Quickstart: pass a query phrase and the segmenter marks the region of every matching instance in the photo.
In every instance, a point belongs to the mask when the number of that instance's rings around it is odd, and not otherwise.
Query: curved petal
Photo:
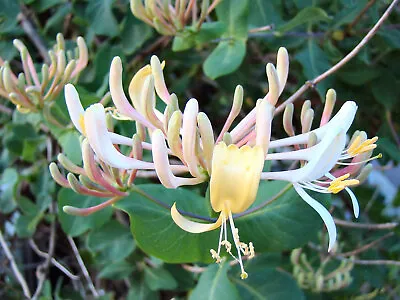
[[[145,126],[151,128],[155,127],[141,114],[130,104],[124,93],[122,83],[122,65],[121,60],[117,55],[112,61],[110,69],[109,83],[110,91],[113,102],[120,113],[136,121],[137,121]]]
[[[335,243],[337,234],[336,229],[336,227],[333,219],[329,212],[325,207],[315,200],[305,192],[303,188],[302,188],[297,184],[293,184],[293,186],[301,198],[308,204],[319,214],[323,221],[327,229],[329,237],[329,242],[328,251],[329,253],[332,249]]]
[[[169,163],[167,149],[164,136],[161,130],[158,129],[153,132],[152,137],[152,143],[153,145],[152,150],[152,154],[156,172],[159,179],[164,186],[168,188],[176,188],[182,185],[192,185],[197,184],[205,180],[202,178],[188,178],[178,177],[174,175],[172,171],[172,167]]]
[[[117,150],[114,146],[111,139],[106,125],[105,112],[104,107],[98,103],[92,105],[86,110],[84,118],[86,133],[89,143],[96,154],[102,160],[113,167],[123,169],[154,169],[154,164],[134,159],[124,155]]]
[[[270,142],[269,148],[274,148],[294,145],[297,144],[306,144],[311,133],[317,135],[318,140],[321,140],[325,134],[333,128],[339,128],[345,132],[347,132],[351,125],[354,119],[357,110],[357,106],[355,102],[351,101],[346,101],[336,115],[326,124],[323,126],[307,133],[301,134],[295,136],[277,140]]]
[[[221,214],[215,223],[208,224],[195,222],[190,220],[186,218],[180,214],[176,207],[176,203],[175,202],[171,208],[171,214],[172,218],[176,225],[177,225],[182,229],[188,232],[193,233],[201,233],[213,230],[221,226],[223,219],[223,214]]]
[[[70,118],[76,129],[82,134],[83,130],[80,123],[81,118],[84,114],[84,110],[80,100],[79,95],[75,88],[72,84],[67,84],[64,89],[65,93],[65,99]]]
[[[272,104],[270,104],[266,99],[262,99],[257,101],[256,110],[257,108],[255,128],[256,132],[256,145],[262,147],[264,152],[264,158],[267,156],[269,143],[270,143],[271,129],[271,125],[275,108]]]

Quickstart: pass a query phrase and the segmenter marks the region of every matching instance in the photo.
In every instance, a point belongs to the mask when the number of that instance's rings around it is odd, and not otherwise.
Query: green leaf
[[[132,273],[134,269],[134,265],[131,264],[125,261],[117,261],[119,262],[114,262],[109,264],[104,268],[102,269],[98,275],[99,278],[105,278],[115,280],[120,280],[126,278]]]
[[[383,155],[388,155],[390,158],[394,160],[398,163],[400,163],[400,153],[396,145],[387,138],[380,138],[377,143],[378,147],[378,149],[382,151],[385,154]]]
[[[19,181],[19,176],[17,170],[14,168],[8,168],[1,174],[0,183],[0,211],[4,213],[9,213],[15,209],[16,205],[16,191]]]
[[[37,225],[41,220],[43,215],[40,211],[37,215],[19,215],[18,219],[16,221],[15,227],[17,235],[22,238],[25,238],[30,237],[35,233]]]
[[[79,139],[80,135],[75,129],[70,129],[63,131],[63,132],[57,139],[62,148],[62,152],[74,163],[76,164],[80,164],[82,163],[82,159],[81,148]]]
[[[135,247],[134,241],[129,229],[123,226],[115,220],[112,220],[105,224],[101,227],[90,232],[87,238],[87,246],[91,252],[99,253],[97,259],[103,261],[118,261],[123,259],[130,255],[133,251]]]
[[[51,29],[53,28],[55,30],[61,27],[64,21],[67,14],[71,13],[72,9],[72,7],[71,3],[66,3],[59,8],[58,8],[56,12],[52,14],[50,18],[48,19],[44,28],[44,31],[47,32]]]
[[[381,30],[377,32],[377,35],[381,36],[386,42],[389,46],[395,49],[400,49],[400,30],[393,29],[389,31],[385,30]]]
[[[177,226],[173,221],[170,214],[170,210],[153,203],[143,196],[136,193],[131,193],[131,195],[117,202],[114,206],[125,211],[130,216],[131,230],[137,244],[145,253],[159,258],[166,262],[172,263],[195,262],[213,262],[208,250],[217,246],[218,238],[218,232],[214,231],[201,234],[192,234],[184,231]],[[176,202],[179,209],[204,216],[208,216],[209,212],[209,208],[204,198],[190,191],[181,188],[170,190],[158,184],[146,184],[137,186],[151,197],[160,199],[170,206]]]
[[[276,27],[283,23],[282,16],[281,2],[273,1],[257,0],[253,0],[249,6],[249,28],[255,28],[265,26],[272,24]]]
[[[208,250],[217,248],[219,234],[217,230],[200,234],[192,234],[182,230],[173,222],[169,210],[151,202],[141,195],[134,193],[118,202],[115,206],[127,212],[130,217],[132,233],[135,237],[138,246],[145,252],[170,263],[201,262],[210,263],[212,260]],[[298,248],[311,239],[315,238],[322,225],[319,215],[298,196],[295,190],[291,188],[275,201],[259,210],[248,215],[236,218],[235,222],[239,230],[240,237],[243,242],[253,242],[257,253],[268,251],[280,251]],[[179,210],[200,215],[205,217],[209,216],[209,202],[192,192],[183,189],[167,190],[162,186],[149,184],[137,186],[150,196],[159,199],[171,206],[175,201]],[[288,185],[284,182],[261,182],[256,200],[252,207],[259,205],[278,193]],[[327,197],[318,193],[317,200],[324,201]]]
[[[248,31],[247,33],[248,23],[248,14],[249,0],[223,0],[216,8],[216,13],[219,21],[223,22],[226,26],[226,33],[221,37],[234,37],[238,39],[247,39]]]
[[[324,10],[320,8],[316,7],[307,7],[298,12],[296,16],[287,22],[283,25],[279,26],[276,30],[277,32],[282,33],[289,31],[297,27],[305,24],[321,22],[322,21],[328,21],[331,19],[330,18]]]
[[[382,104],[386,109],[391,110],[398,106],[400,99],[400,89],[398,88],[399,84],[396,77],[388,70],[383,70],[378,79],[374,80],[373,84],[371,84],[372,93],[374,97],[377,102]]]
[[[231,41],[223,41],[219,43],[219,44],[207,58],[204,63],[203,68],[206,75],[212,79],[215,79],[221,76],[229,74],[233,72],[238,69],[244,58],[246,51],[246,45],[245,41],[237,40],[233,40]]]
[[[228,276],[235,285],[240,295],[240,299],[247,300],[259,299],[262,300],[266,299],[271,300],[278,300],[291,299],[302,300],[306,298],[291,275],[283,271],[278,270],[274,268],[269,268],[262,264],[250,261],[245,263],[245,270],[249,275],[246,280],[240,280],[240,272],[238,272],[234,275]]]
[[[176,288],[177,287],[177,283],[175,279],[168,271],[161,267],[153,268],[147,267],[147,265],[144,269],[144,278],[145,282],[152,291],[161,290],[172,290]]]
[[[336,14],[333,21],[332,22],[332,29],[336,29],[345,24],[348,24],[354,21],[354,20],[360,12],[364,9],[366,5],[368,0],[360,0],[356,1],[344,1],[345,5],[344,6],[339,13]]]
[[[257,253],[269,251],[270,252],[275,252],[297,248],[304,244],[315,237],[322,227],[322,222],[318,214],[307,204],[302,199],[293,188],[291,188],[275,201],[259,210],[251,214],[236,219],[235,223],[239,229],[239,233],[242,241],[246,243],[252,241]],[[259,205],[277,194],[287,186],[287,182],[277,181],[263,182],[260,184],[256,200],[252,207]],[[323,194],[316,194],[315,199],[324,202],[330,197]]]
[[[69,189],[62,188],[59,192],[57,197],[58,201],[58,207],[59,219],[62,227],[65,233],[73,237],[78,236],[87,231],[91,229],[99,228],[104,224],[111,218],[112,212],[112,208],[108,207],[101,210],[86,217],[69,215],[63,212],[62,207],[68,205],[81,208],[86,207],[97,205],[105,201],[105,198],[99,198],[91,196],[86,196],[77,194]]]
[[[131,286],[128,293],[127,300],[154,300],[159,299],[159,295],[155,292],[150,290],[148,286],[145,283],[143,279],[139,280],[136,280],[132,281]]]
[[[209,22],[203,23],[203,24],[200,29],[196,34],[195,36],[195,40],[196,44],[201,45],[215,39],[219,38],[226,30],[226,24],[222,22],[218,21],[219,22]]]
[[[128,55],[133,53],[142,47],[144,43],[152,37],[154,33],[153,29],[145,23],[140,21],[132,15],[133,14],[128,13],[125,21],[123,29],[120,36],[121,38],[121,43],[124,53]]]
[[[201,274],[198,284],[190,295],[189,300],[195,300],[206,299],[211,300],[228,299],[233,300],[237,299],[241,299],[237,289],[228,278],[227,273],[230,266],[228,262],[223,262],[219,265],[215,264],[210,265],[205,272]]]
[[[29,124],[7,124],[5,128],[6,130],[3,139],[3,145],[11,152],[19,156],[24,156],[28,158],[32,158],[30,157],[32,150],[30,147],[30,142],[34,143],[38,141],[42,141],[43,139],[39,137],[33,127]]]
[[[327,70],[331,67],[330,63],[327,56],[314,40],[309,39],[306,47],[302,50],[296,55],[296,59],[299,61],[303,68],[303,72],[308,81],[313,79]],[[317,84],[316,88],[320,96],[322,101],[325,101],[325,94],[327,90],[331,85],[332,81],[332,77],[328,77],[328,78],[324,80]]]
[[[20,7],[19,6],[18,1],[12,0],[3,0],[0,6],[1,7],[0,12],[0,36],[4,33],[10,32],[16,28],[18,22],[18,18],[17,17],[20,11]]]
[[[105,0],[101,1],[95,0],[90,0],[87,7],[85,13],[90,23],[90,27],[95,33],[99,35],[103,35],[112,37],[116,36],[119,32],[118,24],[113,14],[112,9],[113,0]]]

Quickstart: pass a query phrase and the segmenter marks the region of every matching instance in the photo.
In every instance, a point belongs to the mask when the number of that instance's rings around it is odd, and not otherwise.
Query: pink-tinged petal
[[[331,89],[330,89],[327,91],[325,104],[320,123],[320,126],[322,126],[328,123],[330,118],[332,114],[333,109],[335,105],[336,99],[336,94],[335,90]]]
[[[123,198],[121,197],[114,197],[98,205],[86,208],[79,208],[71,206],[65,206],[63,207],[63,211],[68,214],[78,216],[87,216],[104,208],[109,206]]]
[[[150,122],[131,105],[125,95],[123,90],[122,79],[122,65],[120,57],[114,57],[111,64],[110,70],[109,83],[110,91],[113,102],[120,113],[134,120],[139,122],[145,126],[151,128],[156,128]],[[140,95],[136,96],[140,97]],[[140,98],[138,98],[138,102]]]
[[[124,155],[115,148],[111,140],[106,124],[105,112],[104,107],[98,103],[90,106],[85,113],[84,120],[87,137],[90,145],[98,157],[112,167],[123,169],[154,169],[154,164],[134,159]]]
[[[320,141],[326,133],[330,130],[335,127],[339,128],[345,132],[347,132],[351,125],[354,119],[357,110],[357,106],[355,102],[351,101],[346,101],[336,115],[325,125],[310,132],[282,139],[271,141],[269,148],[273,148],[289,146],[297,144],[307,144],[310,133],[314,133],[317,137]]]
[[[201,233],[213,230],[220,227],[222,223],[223,219],[223,214],[221,214],[215,223],[208,224],[195,222],[190,220],[186,218],[180,214],[176,207],[176,203],[175,202],[171,208],[171,214],[172,218],[176,225],[177,225],[182,229],[188,232],[193,233]]]
[[[152,137],[153,148],[152,149],[152,154],[156,172],[160,181],[165,187],[170,188],[176,188],[182,185],[194,185],[204,181],[204,178],[183,178],[175,176],[172,171],[172,167],[169,163],[167,149],[164,136],[161,130],[158,129],[153,132]]]
[[[275,106],[278,100],[280,93],[280,86],[279,81],[278,74],[273,64],[269,63],[268,63],[266,67],[266,72],[269,86],[268,97],[266,97],[271,105]]]
[[[331,215],[327,209],[322,205],[306,193],[303,188],[302,188],[297,184],[293,184],[293,186],[301,198],[308,204],[319,214],[323,221],[327,229],[329,237],[329,242],[328,251],[329,253],[332,249],[336,241],[337,232],[336,231],[336,227],[333,219]]]
[[[81,119],[84,114],[84,110],[80,100],[79,95],[75,88],[72,84],[67,84],[65,87],[65,99],[70,118],[76,129],[81,133],[83,133],[83,130],[81,126]]]
[[[258,100],[256,110],[257,108],[257,116],[255,128],[256,132],[256,145],[262,147],[264,152],[264,157],[266,157],[268,152],[268,147],[270,142],[271,130],[271,125],[273,117],[275,107],[268,102],[268,101],[264,99],[262,100]]]
[[[88,60],[88,50],[85,41],[83,37],[79,36],[77,39],[78,53],[79,58],[78,59],[74,70],[71,75],[72,78],[76,76],[87,66]]]
[[[50,173],[52,177],[57,183],[63,187],[68,188],[70,188],[70,185],[68,181],[60,172],[57,166],[53,161],[49,166]]]
[[[160,62],[157,56],[153,55],[150,62],[152,73],[154,80],[155,88],[158,95],[166,104],[170,104],[170,94],[166,86],[163,73],[163,66]]]
[[[196,146],[197,126],[197,117],[199,109],[197,100],[193,98],[188,101],[185,107],[183,117],[182,136],[182,140],[183,156],[186,165],[187,165],[192,176],[197,177],[201,176],[199,171],[198,164],[198,160],[196,154]]]

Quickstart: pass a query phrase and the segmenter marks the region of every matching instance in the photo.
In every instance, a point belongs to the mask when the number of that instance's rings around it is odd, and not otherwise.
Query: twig
[[[383,236],[378,239],[371,242],[361,247],[351,251],[338,254],[336,255],[343,257],[348,257],[353,256],[360,253],[365,251],[376,245],[382,241],[394,235],[393,231]]]
[[[84,276],[87,281],[89,288],[91,291],[94,297],[97,298],[100,296],[95,287],[88,271],[80,255],[76,245],[72,237],[71,236],[67,236],[67,238],[70,244],[78,263],[81,269]]]
[[[48,50],[44,43],[32,24],[22,10],[22,12],[19,14],[17,18],[21,21],[21,25],[24,31],[28,37],[32,42],[38,50],[45,63],[48,64],[50,63],[49,57],[47,52]]]
[[[251,33],[254,33],[266,31],[272,30],[273,26],[274,25],[266,25],[268,26],[264,26],[251,29],[247,32]]]
[[[338,256],[332,256],[335,258],[341,261],[350,261],[354,263],[354,264],[365,265],[389,265],[400,266],[400,261],[390,260],[362,260],[347,258],[342,257]]]
[[[342,59],[336,64],[326,71],[310,81],[308,81],[302,86],[290,97],[280,105],[276,108],[275,114],[282,112],[287,105],[294,102],[297,98],[303,94],[308,88],[313,87],[320,82],[337,71],[353,58],[368,42],[376,33],[380,27],[388,17],[390,13],[395,7],[398,1],[399,0],[393,0],[392,2],[378,21],[356,47]]]
[[[334,217],[334,221],[336,225],[346,227],[361,229],[377,230],[386,229],[392,229],[399,225],[398,224],[394,222],[390,223],[375,224],[357,223],[342,220],[335,218]]]
[[[366,5],[361,11],[349,25],[348,27],[348,31],[352,31],[351,30],[361,19],[368,10],[376,1],[377,0],[370,0]]]
[[[182,264],[182,268],[189,272],[197,274],[200,273],[204,272],[207,269],[204,267],[194,266],[186,264]]]
[[[387,122],[389,126],[391,133],[399,149],[400,147],[400,139],[397,133],[393,123],[390,110],[387,110],[386,112],[386,116]]]
[[[56,225],[55,218],[53,218],[50,228],[49,249],[45,260],[44,263],[39,266],[36,271],[36,275],[38,279],[38,282],[36,290],[32,298],[32,300],[37,300],[40,295],[47,277],[47,273],[51,262],[51,258],[53,257],[55,245],[56,233]],[[54,202],[52,202],[50,208],[50,212],[53,213],[54,211]]]
[[[16,278],[20,284],[22,288],[25,297],[27,298],[31,298],[31,293],[25,279],[19,270],[14,258],[4,238],[1,229],[0,231],[0,243],[3,249],[6,256],[10,262],[12,270]]]
[[[53,257],[51,259],[51,263],[56,267],[68,277],[72,280],[79,280],[80,278],[79,276],[75,275],[60,263]],[[31,240],[30,238],[29,243],[33,251],[39,256],[46,258],[49,256],[48,253],[41,251],[36,244],[32,238]]]

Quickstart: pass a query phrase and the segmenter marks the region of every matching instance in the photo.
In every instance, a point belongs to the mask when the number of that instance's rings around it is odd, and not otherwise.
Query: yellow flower
[[[233,144],[227,146],[223,141],[215,146],[213,153],[211,177],[210,182],[210,199],[213,210],[220,213],[218,220],[212,224],[206,224],[194,222],[187,219],[179,213],[174,204],[171,210],[171,214],[175,223],[184,230],[193,233],[199,233],[209,231],[221,227],[219,242],[217,251],[211,249],[210,251],[213,257],[217,262],[221,261],[220,256],[221,246],[225,246],[227,252],[231,255],[239,262],[242,271],[241,275],[242,279],[247,278],[247,274],[244,270],[241,255],[248,255],[250,258],[254,256],[254,248],[251,242],[248,245],[240,241],[238,231],[234,224],[232,213],[239,213],[248,209],[255,200],[264,163],[264,149],[260,146],[251,147],[246,145],[240,148]],[[230,241],[228,241],[227,222],[229,222],[233,239],[237,250],[237,257],[232,254]]]

